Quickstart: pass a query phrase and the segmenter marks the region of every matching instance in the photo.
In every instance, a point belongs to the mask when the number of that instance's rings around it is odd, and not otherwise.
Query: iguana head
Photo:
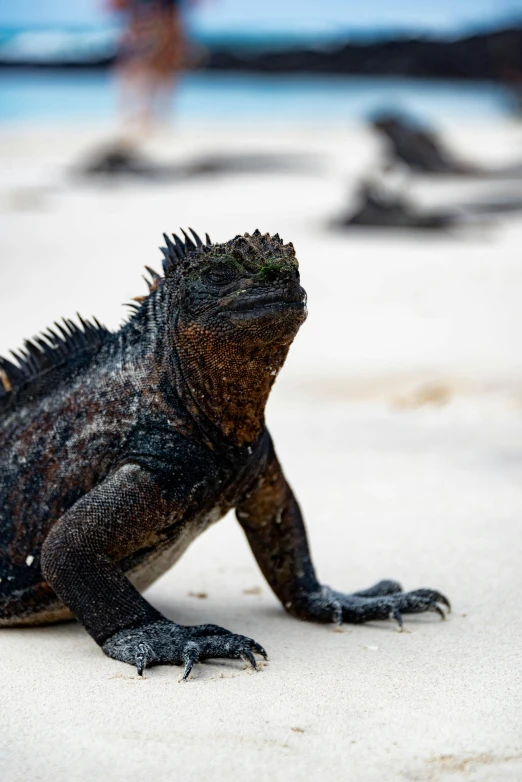
[[[223,244],[202,243],[194,233],[194,243],[185,233],[185,242],[174,236],[174,243],[166,237],[167,246],[163,251],[166,259],[165,285],[171,288],[173,309],[179,325],[185,331],[191,328],[198,332],[218,334],[223,341],[270,343],[274,341],[289,344],[306,318],[306,293],[300,285],[298,265],[293,244],[284,244],[277,234],[273,237],[256,231],[251,235],[238,236]]]
[[[173,380],[188,409],[198,418],[210,421],[228,438],[237,444],[253,442],[263,427],[264,409],[272,385],[284,362],[290,345],[306,317],[306,294],[300,284],[298,266],[293,245],[283,243],[278,235],[272,236],[255,231],[221,244],[203,243],[193,231],[193,239],[184,233],[184,241],[174,235],[172,240],[165,236],[164,279],[156,275],[151,288],[158,288],[158,296],[151,297],[151,308],[158,306],[169,339],[161,338],[164,349],[172,352]]]

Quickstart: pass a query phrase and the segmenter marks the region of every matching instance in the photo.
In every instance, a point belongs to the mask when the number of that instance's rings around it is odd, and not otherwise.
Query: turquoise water
[[[481,83],[467,83],[399,78],[280,76],[262,76],[212,73],[201,72],[185,75],[175,96],[174,109],[179,123],[194,122],[266,124],[295,122],[312,124],[350,121],[364,118],[379,108],[398,109],[418,114],[429,122],[446,117],[485,119],[506,115],[511,109],[509,92],[501,86]],[[80,72],[8,71],[0,72],[0,122],[96,122],[113,118],[115,111],[115,90],[110,74],[103,72]]]

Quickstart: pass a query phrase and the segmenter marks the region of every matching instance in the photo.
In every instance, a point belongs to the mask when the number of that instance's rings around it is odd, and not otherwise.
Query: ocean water
[[[267,124],[282,123],[341,123],[366,118],[377,110],[394,109],[418,115],[427,121],[438,121],[445,118],[486,119],[508,115],[513,109],[512,99],[507,88],[493,84],[397,78],[310,76],[269,76],[197,72],[184,75],[174,93],[173,110],[179,123]],[[111,73],[98,71],[84,72],[2,70],[0,74],[0,122],[5,123],[99,122],[113,119],[116,111],[116,91]]]

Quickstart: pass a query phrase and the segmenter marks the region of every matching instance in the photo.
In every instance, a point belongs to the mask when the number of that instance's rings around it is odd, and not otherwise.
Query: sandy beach
[[[1,632],[0,778],[3,782],[197,780],[329,780],[522,780],[521,677],[522,509],[522,309],[521,216],[436,235],[399,232],[332,232],[327,224],[353,202],[354,181],[374,163],[378,143],[361,125],[346,126],[210,128],[198,125],[161,136],[148,150],[157,159],[187,161],[213,155],[268,152],[302,155],[301,170],[253,174],[206,175],[174,183],[100,183],[75,177],[72,165],[108,136],[108,127],[3,127],[0,131],[0,351],[2,355],[62,316],[94,315],[114,329],[126,315],[122,303],[146,291],[141,276],[145,264],[160,268],[161,233],[188,225],[220,242],[256,227],[294,242],[309,298],[309,319],[298,336],[270,400],[267,417],[284,468],[304,510],[318,573],[325,583],[347,591],[364,588],[383,578],[399,579],[406,589],[431,586],[450,596],[455,609],[444,624],[433,614],[407,618],[402,634],[390,622],[334,629],[301,623],[286,615],[264,581],[235,518],[229,516],[198,539],[179,563],[146,593],[151,602],[173,620],[188,624],[212,622],[258,639],[271,658],[256,675],[241,664],[215,661],[195,667],[193,677],[183,685],[178,667],[151,669],[142,680],[128,667],[105,657],[79,624]],[[463,123],[444,128],[453,147],[472,160],[493,165],[520,159],[520,126],[491,122],[487,125]],[[424,205],[442,205],[492,192],[521,194],[522,185],[419,180],[412,183],[412,197]]]

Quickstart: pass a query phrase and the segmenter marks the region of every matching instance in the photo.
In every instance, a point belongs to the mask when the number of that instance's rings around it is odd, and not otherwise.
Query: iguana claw
[[[250,650],[246,650],[242,653],[241,657],[245,662],[249,662],[254,670],[258,672],[258,669],[256,661],[251,651]]]
[[[249,639],[251,642],[250,646],[252,651],[257,653],[261,655],[264,659],[266,661],[268,660],[268,656],[267,653],[263,647],[258,643],[252,639]]]
[[[144,669],[146,668],[148,660],[148,649],[145,643],[139,643],[136,655],[135,664],[136,662],[137,671],[139,676],[143,676]]]
[[[400,612],[397,608],[394,608],[390,613],[390,619],[394,619],[397,621],[398,625],[398,631],[402,633],[403,627],[403,620],[402,616]]]
[[[194,665],[199,659],[199,648],[196,643],[192,642],[186,645],[185,650],[184,658],[185,666],[184,672],[182,678],[183,681],[187,681],[190,674]]]

